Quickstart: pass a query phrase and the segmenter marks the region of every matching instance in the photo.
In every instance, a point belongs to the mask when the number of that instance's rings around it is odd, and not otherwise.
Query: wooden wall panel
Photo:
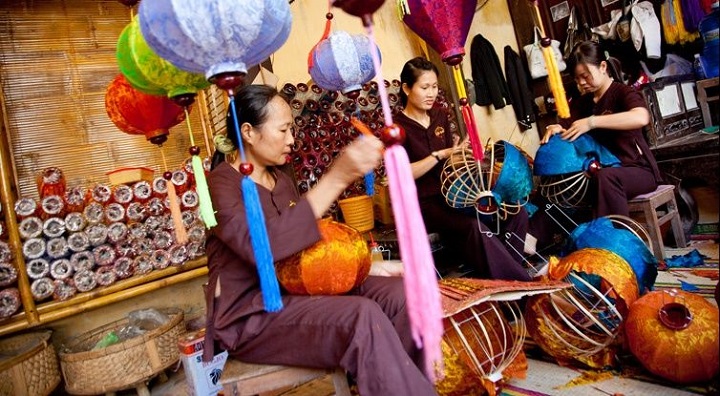
[[[69,186],[107,182],[106,173],[119,167],[146,166],[155,169],[157,174],[164,170],[159,149],[145,140],[143,136],[125,134],[117,129],[107,116],[104,103],[106,87],[119,72],[115,56],[117,37],[130,20],[130,10],[115,0],[14,0],[0,2],[0,83],[4,92],[10,141],[14,162],[18,195],[37,197],[35,175],[45,167],[58,165],[64,172]],[[189,141],[187,125],[183,123],[171,129],[170,137],[164,148],[169,168],[177,168],[188,155]],[[189,118],[195,140],[202,149],[202,155],[206,156],[200,113],[201,106],[196,105]]]

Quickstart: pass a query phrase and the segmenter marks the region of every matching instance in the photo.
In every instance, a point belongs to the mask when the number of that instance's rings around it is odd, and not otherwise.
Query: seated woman
[[[485,235],[490,233],[490,229],[474,216],[469,216],[449,206],[441,192],[441,180],[440,176],[444,162],[459,144],[465,144],[453,140],[446,109],[433,106],[438,94],[438,71],[435,65],[421,57],[407,61],[401,73],[401,88],[400,95],[405,110],[394,118],[396,123],[405,129],[406,137],[404,145],[411,163],[412,172],[416,182],[421,212],[428,232],[436,232],[440,234],[444,244],[449,245],[450,249],[462,253],[462,258],[483,278],[514,280],[530,280],[529,275],[520,263],[522,258],[518,253],[509,251],[504,244],[504,237]],[[512,234],[510,241],[518,252],[523,252],[523,244],[527,231],[528,217],[526,211],[522,210],[519,214],[508,218],[501,226],[499,235]]]
[[[360,393],[364,395],[436,395],[434,387],[422,373],[422,351],[415,347],[406,310],[402,277],[371,276],[358,288],[343,296],[314,296],[282,295],[284,309],[274,313],[265,312],[240,187],[240,160],[237,155],[228,155],[214,167],[209,177],[209,185],[218,223],[210,232],[207,244],[209,279],[207,290],[207,326],[206,347],[212,348],[214,342],[233,356],[246,362],[329,368],[342,367],[356,379]],[[228,121],[228,137],[234,146],[243,143],[247,161],[254,166],[250,177],[257,185],[274,260],[282,260],[312,245],[320,239],[317,221],[349,184],[377,166],[381,158],[382,142],[373,138],[359,139],[347,146],[318,184],[303,197],[299,196],[290,178],[275,168],[286,163],[294,142],[292,131],[293,119],[290,107],[274,88],[262,85],[252,85],[240,89],[234,99],[243,142],[237,140],[233,122]],[[223,154],[216,152],[216,157],[223,158]]]
[[[650,116],[641,93],[623,84],[619,61],[613,58],[608,58],[598,44],[590,41],[584,41],[575,46],[568,60],[568,68],[575,73],[575,80],[582,94],[580,98],[571,102],[571,118],[558,124],[548,126],[540,144],[546,143],[552,135],[559,133],[562,138],[573,141],[583,134],[587,133],[616,156],[621,161],[621,167],[613,167],[603,168],[591,178],[589,194],[592,200],[594,218],[609,215],[629,215],[628,200],[638,195],[654,191],[663,180],[656,162],[641,129],[650,122]]]

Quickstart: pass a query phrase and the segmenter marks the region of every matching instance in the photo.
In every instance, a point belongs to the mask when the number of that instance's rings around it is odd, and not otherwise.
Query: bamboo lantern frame
[[[11,35],[0,38],[0,146],[0,196],[15,264],[22,303],[22,312],[0,321],[0,336],[31,328],[207,275],[208,271],[206,257],[188,261],[183,266],[170,267],[120,281],[106,287],[79,294],[65,301],[52,301],[36,304],[33,298],[22,252],[22,246],[13,205],[19,196],[31,196],[35,193],[34,177],[28,177],[27,165],[28,160],[14,151],[15,146],[39,159],[32,164],[39,169],[47,165],[44,161],[57,161],[63,150],[47,151],[60,134],[68,134],[68,146],[92,146],[86,140],[109,139],[116,150],[105,149],[111,157],[133,149],[135,142],[125,143],[135,139],[144,159],[157,150],[141,138],[128,136],[115,129],[107,118],[107,125],[98,125],[94,115],[102,120],[104,113],[96,108],[95,100],[104,96],[104,77],[117,74],[116,66],[108,63],[109,41],[115,29],[129,22],[127,9],[116,1],[76,0],[55,0],[33,4],[24,2],[3,4],[1,9],[22,25]],[[226,101],[209,89],[199,92],[191,117],[195,136],[203,141],[206,155],[213,155],[212,136],[224,127]],[[59,130],[55,132],[47,121],[29,122],[21,115],[9,114],[13,109],[31,107],[42,113],[57,112],[64,100],[70,100],[68,114],[88,112],[77,119],[55,113]],[[188,156],[185,125],[180,125],[171,132],[171,139],[177,138],[175,154],[179,166],[181,158]],[[54,74],[41,74],[49,67],[38,57],[37,53],[55,53],[55,62],[59,52],[69,59],[68,64],[52,65]],[[36,63],[40,74],[21,74],[26,55]],[[74,37],[74,33],[91,35],[97,51],[88,50],[83,37]],[[33,107],[38,103],[31,90],[47,90],[43,106]],[[54,81],[63,66],[67,69],[66,81]],[[104,173],[96,172],[89,179],[106,181]],[[30,37],[23,27],[29,25],[38,31]],[[162,169],[160,158],[156,158],[151,167]],[[85,157],[83,170],[96,161]],[[66,34],[66,42],[55,42],[51,40]],[[31,40],[31,46],[21,45],[16,40]],[[92,81],[80,79],[84,73],[93,77]],[[123,158],[111,158],[108,163],[122,162]],[[45,141],[46,145],[39,145],[31,140]],[[85,130],[86,137],[77,137]],[[65,153],[71,157],[79,152]],[[107,139],[99,130],[106,131]]]

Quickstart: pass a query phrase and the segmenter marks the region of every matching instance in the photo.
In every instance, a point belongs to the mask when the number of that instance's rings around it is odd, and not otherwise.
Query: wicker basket
[[[48,395],[56,388],[61,379],[57,358],[54,347],[50,342],[50,332],[35,332],[0,340],[0,385],[0,396],[23,396]]]
[[[177,308],[161,310],[172,318],[169,322],[140,336],[97,350],[88,350],[111,331],[117,331],[128,324],[127,318],[116,321],[71,339],[66,345],[69,350],[82,352],[63,352],[59,353],[62,372],[68,393],[80,395],[96,395],[135,387],[154,377],[179,360],[177,344],[179,338],[184,333],[183,312]]]
[[[338,203],[341,209],[345,223],[361,232],[365,232],[374,229],[374,215],[372,198],[367,195],[363,195],[340,200]]]

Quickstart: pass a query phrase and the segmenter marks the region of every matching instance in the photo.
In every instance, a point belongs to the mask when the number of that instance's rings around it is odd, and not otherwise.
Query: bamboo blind
[[[107,182],[107,172],[123,167],[144,166],[154,169],[158,175],[165,171],[159,149],[139,135],[129,135],[120,131],[107,116],[104,99],[107,85],[120,73],[115,58],[117,37],[130,20],[130,9],[113,0],[5,0],[0,3],[0,82],[4,98],[9,140],[19,196],[38,197],[35,174],[48,166],[58,166],[64,171],[68,186],[87,185],[97,182]],[[202,129],[222,125],[224,102],[219,92],[209,91],[204,104],[197,100],[191,112],[190,121],[195,143],[202,148],[202,157],[207,155]],[[163,148],[170,169],[177,169],[188,154],[190,143],[186,122],[173,128]],[[201,111],[214,107],[216,112],[208,122],[201,122]]]

